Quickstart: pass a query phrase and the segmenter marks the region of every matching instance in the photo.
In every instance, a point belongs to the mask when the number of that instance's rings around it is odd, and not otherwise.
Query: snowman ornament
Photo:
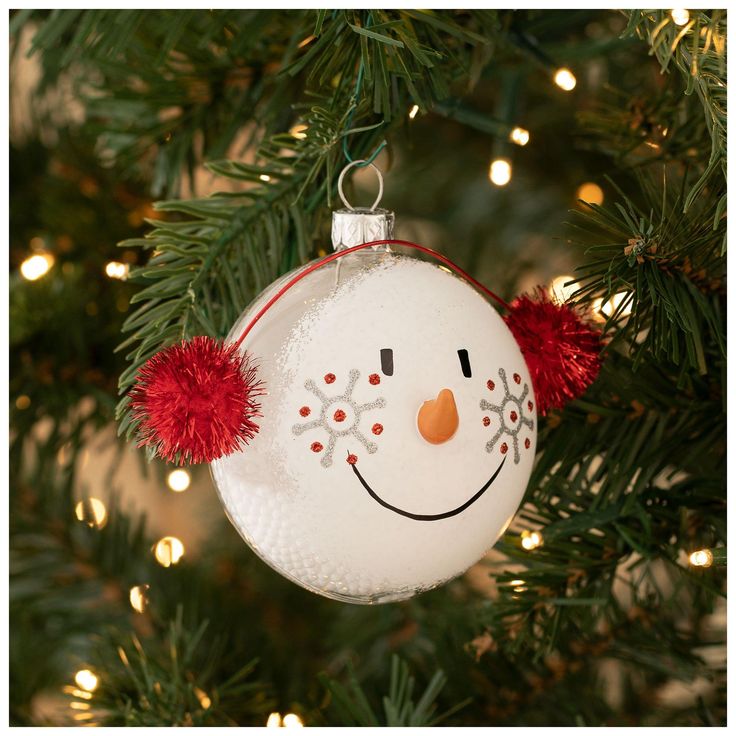
[[[357,251],[316,268],[277,299],[252,328],[240,348],[255,356],[264,385],[258,432],[245,449],[212,462],[212,476],[231,521],[254,551],[281,574],[314,592],[352,603],[376,603],[400,600],[435,587],[461,574],[487,551],[509,525],[525,491],[533,463],[536,438],[535,398],[527,367],[515,339],[487,298],[444,266],[403,253],[400,246],[383,244]],[[391,240],[392,215],[375,207],[368,210],[347,209],[333,214],[333,240],[338,251],[366,241]],[[234,340],[283,286],[283,279],[270,287],[245,311],[227,339]]]
[[[133,415],[141,425],[139,445],[153,445],[160,456],[173,461],[210,462],[213,480],[229,519],[250,547],[280,574],[311,591],[344,602],[371,604],[402,600],[456,578],[479,560],[509,526],[526,490],[534,461],[537,431],[537,402],[528,364],[536,365],[535,380],[551,397],[539,409],[555,405],[558,395],[579,395],[597,374],[598,337],[575,316],[544,299],[538,305],[517,300],[524,324],[510,329],[487,298],[494,295],[442,255],[418,245],[392,239],[393,214],[377,207],[383,188],[371,208],[352,208],[343,195],[344,169],[337,186],[347,208],[333,213],[333,254],[303,266],[272,284],[243,312],[222,347],[209,337],[170,347],[144,365],[132,395]],[[570,363],[564,372],[553,365],[558,354]],[[570,376],[568,383],[548,379],[550,373]],[[517,340],[524,330],[526,351]]]

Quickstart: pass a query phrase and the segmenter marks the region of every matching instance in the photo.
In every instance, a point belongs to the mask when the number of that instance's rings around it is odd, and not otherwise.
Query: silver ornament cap
[[[337,251],[368,242],[379,240],[393,239],[395,217],[393,212],[382,208],[371,209],[367,208],[355,208],[353,209],[341,209],[333,212],[332,221],[332,240],[333,248]]]
[[[342,171],[338,180],[338,193],[346,208],[333,212],[332,227],[332,241],[334,249],[338,251],[372,241],[393,239],[395,217],[393,212],[378,207],[383,194],[383,179],[380,171],[373,163],[363,160],[356,160],[347,165]],[[361,207],[353,207],[347,199],[343,190],[343,181],[346,174],[352,167],[361,166],[369,166],[374,170],[378,178],[379,188],[378,194],[371,208]]]

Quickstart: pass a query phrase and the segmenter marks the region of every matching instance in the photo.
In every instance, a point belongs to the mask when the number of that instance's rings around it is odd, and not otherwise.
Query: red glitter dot
[[[335,375],[333,373],[329,373],[324,376],[324,382],[328,384],[332,384],[336,379]]]
[[[372,429],[372,433],[375,435],[380,435],[383,431],[383,425],[379,423],[377,423],[373,425]]]
[[[526,449],[529,449],[531,444],[530,439],[528,438],[526,438],[524,444]]]
[[[381,380],[379,375],[375,373],[369,375],[369,383],[372,385],[379,385]]]
[[[513,379],[516,384],[520,384],[521,380],[521,378],[519,374],[518,373],[514,373],[513,375]]]
[[[482,421],[484,426],[488,427],[489,426],[491,422],[490,417],[486,416],[484,416]]]
[[[337,422],[342,422],[344,421],[346,417],[346,412],[341,409],[339,409],[335,411],[334,416],[334,420]]]
[[[299,413],[302,417],[306,417],[310,415],[311,411],[311,409],[307,406],[303,406],[299,409]]]
[[[489,390],[493,391],[495,388],[495,383],[491,380],[489,379],[487,382],[487,386]]]
[[[323,448],[323,445],[319,442],[313,442],[311,446],[311,450],[316,453],[321,452]]]
[[[347,458],[348,465],[349,464],[353,465],[357,462],[358,458],[357,455],[353,454],[349,454]]]
[[[503,442],[500,448],[500,452],[503,454],[506,454],[508,450],[508,447],[507,443]]]
[[[529,411],[532,411],[534,406],[533,402],[529,400],[527,406]]]
[[[518,415],[516,411],[511,411],[510,415],[510,419],[512,422],[516,422],[518,418]]]

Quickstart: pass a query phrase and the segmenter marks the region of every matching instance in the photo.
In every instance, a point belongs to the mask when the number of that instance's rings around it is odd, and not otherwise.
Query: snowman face
[[[261,360],[261,375],[267,387],[260,432],[246,450],[213,463],[213,475],[231,519],[252,547],[276,569],[304,586],[333,597],[360,602],[395,600],[438,585],[461,572],[483,555],[509,523],[524,492],[534,457],[536,418],[530,378],[517,344],[492,306],[463,281],[431,264],[402,256],[362,257],[356,253],[341,269],[319,269],[287,293],[287,300],[249,335],[247,349]],[[233,335],[269,295],[268,291],[244,314]]]

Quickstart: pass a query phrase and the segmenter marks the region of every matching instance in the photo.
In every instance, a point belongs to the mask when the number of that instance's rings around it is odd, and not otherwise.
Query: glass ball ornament
[[[217,491],[232,523],[254,551],[280,574],[311,591],[344,602],[371,604],[405,599],[454,579],[482,557],[508,527],[523,497],[532,469],[536,444],[537,418],[532,380],[517,342],[487,297],[444,265],[422,259],[394,244],[361,249],[315,268],[316,261],[281,278],[265,290],[242,314],[226,340],[233,343],[250,327],[239,349],[252,357],[264,386],[258,431],[245,448],[210,464]],[[311,271],[291,286],[252,323],[274,296],[299,273]],[[378,239],[359,227],[354,243]],[[377,234],[391,232],[386,217]]]

